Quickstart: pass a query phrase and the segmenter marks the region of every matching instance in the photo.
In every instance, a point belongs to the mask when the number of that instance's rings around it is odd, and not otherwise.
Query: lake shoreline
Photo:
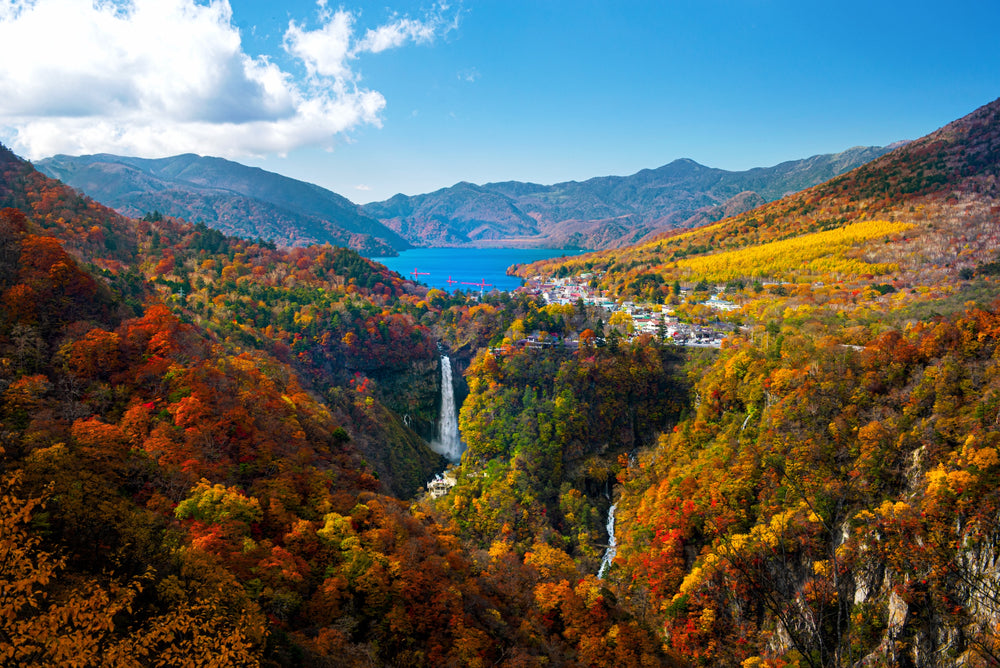
[[[469,292],[512,291],[524,284],[520,277],[508,275],[506,270],[515,265],[522,265],[546,259],[579,255],[590,251],[566,249],[492,247],[436,247],[408,249],[393,257],[374,257],[369,259],[382,264],[410,280],[417,279],[419,283],[448,292],[459,290]]]

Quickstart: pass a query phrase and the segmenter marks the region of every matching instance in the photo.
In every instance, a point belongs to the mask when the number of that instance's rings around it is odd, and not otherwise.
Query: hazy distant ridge
[[[398,195],[386,201],[367,204],[361,208],[415,245],[429,246],[479,244],[539,245],[597,249],[617,247],[638,241],[663,229],[699,225],[740,213],[783,196],[823,182],[887,153],[891,147],[857,147],[835,154],[819,155],[770,167],[735,172],[703,166],[691,159],[679,159],[656,169],[644,169],[633,175],[598,177],[581,182],[571,181],[548,186],[515,181],[477,185],[464,182],[428,194],[413,196]]]

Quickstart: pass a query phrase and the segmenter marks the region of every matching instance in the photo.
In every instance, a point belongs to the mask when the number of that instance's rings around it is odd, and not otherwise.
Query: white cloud
[[[410,41],[417,43],[427,43],[433,40],[439,27],[436,21],[422,22],[407,18],[403,18],[386,25],[367,30],[365,35],[358,45],[357,51],[378,53],[391,48],[396,48]]]
[[[354,19],[353,14],[340,10],[328,18],[324,26],[319,29],[311,31],[306,30],[292,21],[285,35],[285,50],[302,60],[312,76],[330,77],[344,79],[351,77],[350,62],[352,56],[350,49],[354,29],[353,24]]]
[[[147,156],[168,155],[189,151],[230,157],[286,152],[305,145],[332,147],[335,136],[363,124],[377,125],[386,101],[380,92],[363,88],[354,67],[358,56],[412,43],[427,43],[455,26],[444,19],[445,7],[438,7],[424,20],[394,17],[389,23],[356,36],[356,15],[342,9],[332,13],[321,0],[317,7],[321,25],[314,30],[291,20],[284,39],[285,50],[303,63],[308,75],[303,81],[278,67],[269,57],[246,54],[228,0],[211,0],[206,4],[188,0],[0,0],[0,99],[0,131],[6,142],[29,159],[61,153],[113,152]]]

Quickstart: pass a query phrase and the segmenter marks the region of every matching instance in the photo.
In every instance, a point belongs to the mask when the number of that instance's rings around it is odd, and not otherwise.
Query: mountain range
[[[227,234],[270,240],[289,247],[323,242],[351,248],[370,256],[384,256],[414,246],[509,246],[604,249],[635,243],[667,229],[692,227],[735,215],[826,180],[880,156],[893,147],[856,147],[846,151],[737,172],[707,167],[687,158],[628,176],[608,176],[549,185],[512,181],[480,185],[464,182],[427,194],[408,196],[400,194],[388,200],[360,206],[322,187],[223,159],[187,154],[163,159],[143,159],[105,154],[75,157],[61,155],[39,161],[35,166],[49,177],[56,178],[125,215],[139,217],[153,211],[191,221],[200,221]]]
[[[397,195],[386,201],[364,205],[362,209],[417,246],[510,245],[592,249],[615,248],[635,243],[667,229],[692,227],[735,215],[837,176],[888,152],[897,145],[886,147],[855,147],[839,153],[814,156],[773,166],[736,172],[707,167],[689,159],[679,159],[656,169],[646,169],[629,176],[607,176],[546,186],[516,181],[477,185],[465,182],[427,194],[414,196]]]
[[[396,233],[359,210],[358,206],[340,195],[315,185],[223,159],[186,154],[160,159],[147,159],[100,154],[77,157],[59,155],[38,161],[35,167],[48,176],[59,180],[127,216],[140,217],[153,211],[194,222],[199,220],[227,235],[266,239],[288,247],[327,243],[353,249],[371,256],[393,255],[411,245]]]

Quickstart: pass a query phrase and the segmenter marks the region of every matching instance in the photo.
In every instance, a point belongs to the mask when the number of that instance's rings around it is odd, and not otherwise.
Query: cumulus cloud
[[[356,15],[343,9],[330,13],[324,1],[318,2],[318,28],[291,20],[284,37],[284,50],[303,64],[306,77],[296,77],[264,56],[246,54],[228,0],[198,3],[193,0],[0,0],[0,62],[8,64],[0,70],[0,126],[6,142],[29,159],[61,153],[113,152],[147,156],[168,155],[189,151],[230,157],[286,152],[308,144],[331,148],[336,136],[362,124],[377,125],[386,101],[380,92],[364,88],[355,69],[358,56],[406,45],[427,43],[456,26],[446,18],[448,8],[440,5],[422,19],[395,16],[384,25],[358,32]]]
[[[341,10],[331,16],[320,29],[309,31],[292,21],[286,33],[284,43],[286,51],[302,60],[312,76],[331,77],[337,79],[346,79],[351,77],[350,62],[354,56],[350,49],[354,28],[354,18],[351,13]]]

